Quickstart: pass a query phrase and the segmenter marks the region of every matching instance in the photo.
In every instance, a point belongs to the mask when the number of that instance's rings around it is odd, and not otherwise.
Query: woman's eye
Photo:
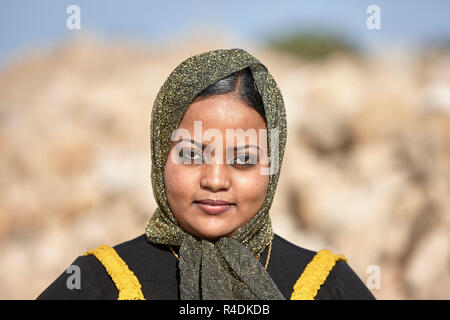
[[[183,163],[188,163],[186,164],[195,163],[200,163],[204,160],[203,159],[202,153],[196,150],[192,149],[183,149],[179,151],[179,156],[183,161]]]
[[[257,163],[257,157],[253,155],[249,154],[241,154],[237,156],[235,160],[235,164],[249,166],[258,164]]]

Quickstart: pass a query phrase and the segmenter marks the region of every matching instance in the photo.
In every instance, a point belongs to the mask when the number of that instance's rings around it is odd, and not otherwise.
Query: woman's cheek
[[[166,166],[165,173],[166,192],[168,197],[173,201],[176,201],[176,206],[188,206],[191,202],[193,198],[193,193],[195,185],[194,181],[196,176],[195,172],[184,166],[179,164],[175,164],[169,161]]]
[[[240,199],[242,203],[245,202],[250,205],[257,206],[263,201],[267,192],[268,184],[269,180],[268,175],[261,175],[256,169],[255,172],[244,174],[234,176],[235,193]]]

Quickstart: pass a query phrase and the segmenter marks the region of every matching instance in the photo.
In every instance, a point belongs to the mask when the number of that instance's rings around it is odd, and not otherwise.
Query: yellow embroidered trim
[[[114,249],[106,245],[102,244],[94,250],[87,251],[84,255],[93,254],[101,262],[112,279],[119,291],[119,295],[118,300],[145,300],[145,299],[141,290],[141,285],[137,278],[124,261],[120,257]]]
[[[92,254],[101,262],[112,279],[119,291],[119,295],[118,300],[145,300],[141,289],[141,285],[133,272],[128,267],[113,248],[103,244],[98,247],[94,250],[87,251],[84,255]],[[340,260],[348,261],[343,254],[335,255],[329,250],[323,249],[318,252],[307,266],[293,287],[293,291],[290,300],[313,300],[321,286],[325,281],[337,261]]]
[[[324,249],[319,251],[309,263],[293,287],[293,292],[291,296],[291,300],[313,300],[321,286],[325,281],[335,264],[339,260],[348,261],[343,254],[335,255],[329,250]]]

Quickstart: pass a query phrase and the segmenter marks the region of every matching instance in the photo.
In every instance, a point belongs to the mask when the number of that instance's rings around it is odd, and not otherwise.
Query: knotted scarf
[[[284,299],[276,285],[255,255],[259,255],[273,238],[273,231],[269,214],[278,180],[286,142],[287,132],[285,109],[281,93],[275,81],[265,66],[249,53],[241,49],[220,49],[192,56],[177,66],[164,83],[157,95],[152,109],[150,129],[151,133],[150,143],[152,164],[151,177],[154,196],[158,206],[146,227],[146,238],[153,243],[179,246],[180,290],[180,299],[208,299]],[[257,214],[231,236],[212,241],[198,238],[184,230],[172,213],[165,193],[164,168],[172,145],[171,134],[180,124],[184,114],[193,100],[201,91],[219,80],[247,67],[251,69],[256,87],[262,98],[265,110],[269,155],[276,154],[276,147],[278,152],[276,157],[270,157],[275,169],[269,176],[269,184],[264,202]]]

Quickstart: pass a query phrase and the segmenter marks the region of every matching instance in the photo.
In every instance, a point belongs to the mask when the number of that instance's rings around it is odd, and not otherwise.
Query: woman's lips
[[[220,214],[228,210],[235,205],[235,204],[227,202],[227,201],[220,200],[206,199],[201,199],[203,200],[194,201],[194,203],[198,205],[202,210],[208,214],[215,215]]]

